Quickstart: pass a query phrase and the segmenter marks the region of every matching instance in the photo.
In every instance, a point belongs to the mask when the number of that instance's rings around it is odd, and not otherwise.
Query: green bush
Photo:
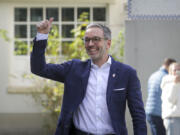
[[[116,37],[116,38],[112,40],[111,48],[110,49],[110,53],[113,57],[115,60],[123,62],[124,54],[124,47],[125,41],[124,34],[124,30],[121,30],[118,35],[118,37]]]

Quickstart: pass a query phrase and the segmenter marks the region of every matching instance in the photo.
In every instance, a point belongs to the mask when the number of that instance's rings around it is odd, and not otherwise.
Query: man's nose
[[[95,45],[94,44],[94,43],[92,39],[89,41],[89,46]]]

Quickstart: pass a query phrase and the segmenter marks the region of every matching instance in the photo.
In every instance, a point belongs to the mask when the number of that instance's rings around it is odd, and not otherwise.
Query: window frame
[[[54,24],[58,24],[59,26],[59,32],[60,36],[62,32],[61,26],[64,24],[72,24],[76,27],[80,24],[85,23],[83,22],[78,22],[77,19],[77,8],[85,7],[89,7],[90,9],[90,22],[95,22],[97,21],[92,21],[93,17],[93,12],[92,14],[93,9],[98,7],[101,8],[105,8],[106,12],[106,20],[102,22],[98,21],[98,23],[103,23],[107,25],[109,24],[109,8],[108,4],[102,3],[96,4],[90,3],[92,4],[87,3],[75,5],[71,4],[53,3],[48,3],[50,2],[42,4],[42,3],[37,4],[37,3],[30,4],[24,3],[19,3],[15,5],[12,7],[13,19],[13,27],[12,33],[13,31],[12,38],[12,46],[11,50],[12,54],[12,60],[9,75],[10,73],[8,88],[8,92],[13,93],[18,93],[20,94],[25,92],[26,93],[30,92],[33,90],[34,84],[33,84],[27,79],[22,77],[23,74],[30,74],[30,57],[29,59],[30,53],[30,49],[28,49],[28,53],[25,55],[15,55],[15,35],[15,25],[18,24],[23,24],[27,25],[27,38],[24,39],[20,38],[19,39],[23,41],[27,41],[28,43],[28,47],[30,47],[30,43],[34,40],[31,37],[30,29],[31,25],[35,25],[39,22],[31,22],[30,19],[30,8],[43,8],[43,20],[47,19],[46,18],[46,8],[58,8],[59,14],[59,21],[55,22],[52,23]],[[74,8],[74,21],[68,22],[64,21],[64,23],[61,19],[62,12],[61,14],[62,8]],[[16,22],[15,19],[15,8],[27,8],[27,21],[25,22]],[[61,39],[59,38],[57,39],[61,41],[60,42],[72,41],[76,38],[75,37],[73,38],[65,38]],[[53,56],[48,55],[47,59],[51,59]],[[60,59],[64,58],[63,57],[60,52]],[[60,45],[60,49],[61,53],[63,51]],[[25,82],[27,81],[27,83],[22,83],[22,81]]]
[[[74,28],[77,28],[78,25],[83,23],[85,22],[78,22],[78,17],[77,19],[78,13],[78,8],[89,8],[90,10],[90,22],[96,22],[100,23],[107,24],[109,23],[108,14],[108,6],[105,4],[92,4],[90,5],[86,4],[74,5],[66,4],[64,5],[48,5],[40,6],[36,5],[22,6],[18,6],[18,5],[13,7],[13,12],[14,20],[13,18],[14,24],[13,29],[14,27],[13,40],[13,54],[15,57],[18,56],[26,57],[30,55],[30,47],[31,43],[33,40],[33,38],[31,38],[31,25],[35,25],[40,21],[30,21],[31,16],[30,15],[30,9],[33,8],[42,8],[43,10],[43,20],[47,19],[46,18],[46,9],[49,8],[58,8],[59,17],[59,21],[56,21],[52,23],[59,26],[59,33],[62,37],[62,25],[74,25]],[[21,41],[27,41],[27,49],[28,47],[27,54],[25,55],[16,55],[15,52],[15,40],[16,42],[15,35],[15,25],[19,25],[17,24],[22,24],[27,25],[27,38],[17,38]],[[105,16],[106,21],[93,21],[93,8],[105,8],[106,11]],[[26,22],[22,21],[24,22],[15,21],[15,9],[18,8],[26,8],[27,10],[27,20]],[[62,21],[62,8],[74,8],[74,21]],[[72,41],[76,38],[74,37],[72,38],[63,38],[59,39],[60,41],[61,42]],[[60,52],[62,50],[60,46]],[[60,57],[61,57],[61,53],[60,53]]]

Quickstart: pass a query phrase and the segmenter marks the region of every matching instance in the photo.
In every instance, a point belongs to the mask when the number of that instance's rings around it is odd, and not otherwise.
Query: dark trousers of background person
[[[152,135],[166,135],[166,131],[164,125],[163,126],[163,121],[161,117],[152,115],[151,114],[147,114],[146,116],[147,120],[149,123],[151,129]]]

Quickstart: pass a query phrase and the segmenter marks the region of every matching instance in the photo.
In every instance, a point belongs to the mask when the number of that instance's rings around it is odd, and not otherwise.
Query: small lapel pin
[[[115,73],[111,76],[113,76],[113,78],[117,75]]]

